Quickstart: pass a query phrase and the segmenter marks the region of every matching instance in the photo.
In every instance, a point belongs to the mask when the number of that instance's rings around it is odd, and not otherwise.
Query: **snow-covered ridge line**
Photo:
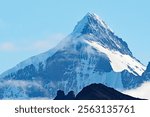
[[[21,69],[24,69],[25,67],[33,64],[36,69],[38,70],[39,66],[39,63],[43,63],[41,64],[45,65],[46,60],[50,57],[58,50],[59,50],[68,45],[70,38],[71,38],[70,35],[69,36],[65,38],[61,41],[59,42],[57,46],[45,52],[31,57],[19,63],[15,66],[12,68],[7,70],[1,74],[0,73],[0,78],[3,78],[8,75],[12,73],[14,73]]]
[[[124,70],[128,70],[131,73],[137,76],[138,75],[140,75],[140,77],[145,70],[147,68],[144,66],[139,62],[130,56],[128,55],[121,54],[120,52],[112,50],[110,50],[106,48],[105,48],[100,44],[98,42],[90,41],[85,40],[85,42],[92,46],[94,48],[103,53],[107,55],[111,62],[111,65],[114,71],[116,72],[120,72]],[[134,73],[136,72],[137,74]]]
[[[21,69],[23,69],[27,66],[31,65],[35,65],[34,66],[37,70],[39,66],[40,61],[42,63],[43,63],[44,66],[46,59],[55,53],[56,49],[54,49],[56,48],[52,49],[48,51],[35,56],[33,56],[19,63],[14,67],[10,69],[5,72],[4,71],[1,75],[0,73],[0,78],[2,78],[12,73],[14,73]]]

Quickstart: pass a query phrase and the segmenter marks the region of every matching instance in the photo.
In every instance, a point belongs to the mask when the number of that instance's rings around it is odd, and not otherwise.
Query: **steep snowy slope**
[[[20,63],[15,67],[7,71],[0,76],[0,98],[14,98],[12,99],[21,98],[26,98],[24,99],[33,98],[37,98],[44,97],[53,98],[56,96],[57,90],[61,89],[66,93],[72,90],[77,93],[84,87],[93,83],[101,83],[113,88],[121,90],[132,88],[139,86],[142,80],[134,77],[139,77],[143,72],[144,72],[145,68],[132,54],[128,47],[127,43],[120,38],[115,35],[103,21],[98,16],[94,14],[88,13],[76,26],[72,33],[56,46],[55,48],[44,53],[30,58]]]
[[[105,53],[108,57],[111,63],[111,65],[114,71],[116,72],[120,72],[126,69],[128,71],[131,73],[133,73],[135,75],[139,75],[141,76],[145,68],[143,66],[140,62],[128,55],[123,54],[117,51],[112,50],[112,51],[107,48],[105,48],[100,44],[96,42],[92,41],[85,41],[94,48],[103,53]]]

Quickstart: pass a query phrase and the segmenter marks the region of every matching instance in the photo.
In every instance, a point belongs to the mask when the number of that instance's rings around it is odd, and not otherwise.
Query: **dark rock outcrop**
[[[70,91],[66,96],[66,100],[74,100],[75,98],[75,96],[74,91]]]
[[[76,98],[73,91],[70,92],[66,95],[65,96],[63,91],[61,91],[62,94],[60,95],[60,91],[57,92],[57,95],[55,99],[53,100],[141,100],[138,98],[132,97],[128,95],[126,95],[112,88],[106,86],[102,84],[92,84],[82,89],[76,96]]]
[[[75,100],[75,96],[74,91],[70,91],[66,96],[64,92],[65,91],[59,90],[57,91],[57,95],[54,100]]]
[[[58,90],[57,93],[57,95],[54,100],[65,100],[65,95],[64,91],[60,90]]]

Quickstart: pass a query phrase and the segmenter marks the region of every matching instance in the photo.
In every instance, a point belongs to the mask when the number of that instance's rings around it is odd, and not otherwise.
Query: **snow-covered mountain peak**
[[[86,16],[90,21],[91,19],[99,23],[99,25],[100,25],[106,29],[111,31],[113,30],[110,30],[109,26],[96,14],[94,13],[90,13],[88,12]],[[93,23],[94,23],[94,22],[93,21]]]
[[[145,71],[145,67],[134,57],[128,47],[127,43],[113,33],[104,22],[95,14],[88,13],[82,20],[78,23],[73,32],[60,42],[56,47],[36,56],[34,56],[16,65],[16,66],[0,75],[0,99],[5,99],[10,98],[14,99],[17,98],[21,98],[25,99],[30,98],[30,99],[44,97],[54,98],[56,96],[57,90],[61,89],[66,93],[72,90],[77,93],[84,87],[90,84],[95,83],[101,83],[107,86],[117,89],[121,90],[133,88],[139,86],[142,82],[148,80],[148,76],[143,79],[139,76]],[[150,66],[146,69],[150,72]]]
[[[110,29],[106,24],[100,17],[93,13],[87,13],[83,18],[82,20],[78,22],[78,23],[75,27],[72,33],[70,34],[74,36],[73,37],[77,35],[77,37],[81,36],[79,37],[87,36],[92,38],[88,38],[88,40],[93,41],[100,43],[103,47],[108,48],[111,50],[119,51],[120,53],[132,56],[132,54],[128,47],[127,43],[113,33]]]
[[[111,31],[110,29],[106,24],[99,16],[94,13],[87,13],[83,18],[81,21],[79,21],[74,30],[73,33],[77,33],[88,34],[99,31],[105,31],[103,30],[107,31]]]

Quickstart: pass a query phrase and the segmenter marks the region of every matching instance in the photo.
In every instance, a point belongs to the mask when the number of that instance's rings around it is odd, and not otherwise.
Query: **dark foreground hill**
[[[128,95],[126,95],[112,88],[106,86],[102,84],[92,84],[84,88],[75,96],[73,91],[69,92],[66,96],[63,91],[59,90],[57,93],[57,95],[54,100],[141,100],[138,98],[132,97]]]

